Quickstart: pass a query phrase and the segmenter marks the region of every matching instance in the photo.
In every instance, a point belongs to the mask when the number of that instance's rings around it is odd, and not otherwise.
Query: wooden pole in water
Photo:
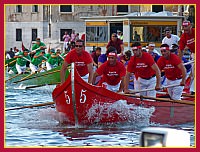
[[[26,106],[11,108],[5,109],[5,111],[16,110],[28,108],[38,107],[50,105],[55,104],[54,102],[48,102],[46,103],[36,104],[28,106]]]

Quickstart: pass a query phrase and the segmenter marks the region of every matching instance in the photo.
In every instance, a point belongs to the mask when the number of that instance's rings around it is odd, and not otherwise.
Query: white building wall
[[[6,22],[6,50],[10,50],[8,49],[12,47],[12,48],[16,46],[20,51],[21,49],[22,43],[23,41],[24,46],[29,49],[30,45],[30,43],[35,43],[31,41],[32,37],[32,28],[37,29],[38,38],[39,37],[40,37],[42,41],[44,39],[44,35],[46,36],[47,34],[43,34],[48,32],[44,29],[48,29],[49,28],[44,28],[49,24],[42,22],[10,22]],[[22,29],[22,42],[20,41],[16,41],[16,29]]]

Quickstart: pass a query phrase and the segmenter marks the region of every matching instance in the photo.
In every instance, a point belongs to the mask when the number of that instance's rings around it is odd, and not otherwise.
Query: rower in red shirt
[[[139,42],[135,42],[132,46],[132,50],[134,54],[134,56],[132,56],[128,64],[126,77],[125,79],[125,83],[124,92],[126,93],[130,92],[128,89],[128,85],[131,72],[132,74],[133,72],[136,77],[138,82],[138,88],[139,90],[155,88],[157,90],[161,89],[160,88],[160,80],[161,74],[159,69],[152,56],[151,55],[147,53],[142,51],[142,48],[140,43]],[[153,91],[142,92],[139,94],[145,96],[149,96],[156,97],[156,92],[155,90],[151,90]]]
[[[100,66],[96,71],[93,76],[93,83],[94,85],[97,76],[101,75],[103,76],[101,82],[102,82],[102,86],[106,87],[105,88],[114,92],[118,92],[122,90],[123,89],[124,77],[126,74],[126,70],[123,64],[117,60],[117,52],[115,48],[113,47],[109,47],[108,50],[113,50],[112,52],[108,53],[108,61],[107,61]]]
[[[69,52],[66,56],[63,64],[61,70],[60,74],[61,76],[61,83],[62,85],[65,81],[65,76],[66,70],[68,66],[69,63],[70,65],[73,61],[75,64],[75,66],[79,74],[86,82],[91,83],[92,83],[93,69],[93,61],[91,56],[88,52],[84,50],[84,41],[79,39],[75,43],[75,48]]]
[[[181,36],[180,41],[179,47],[180,49],[179,51],[180,55],[183,55],[183,52],[186,46],[189,50],[190,50],[192,54],[195,53],[195,28],[192,28],[192,26],[190,22],[191,21],[184,21],[182,24],[182,25],[184,32]]]
[[[161,56],[157,62],[158,66],[161,69],[159,70],[164,70],[166,78],[167,78],[166,83],[167,81],[167,85],[171,85],[180,84],[180,86],[171,87],[167,89],[171,99],[174,100],[181,100],[182,91],[183,91],[185,83],[186,75],[186,70],[182,62],[178,56],[174,54],[171,53],[168,45],[166,44],[162,44],[160,48],[162,56]]]
[[[189,49],[191,53],[191,60],[195,60],[195,28],[192,28],[192,26],[190,22],[191,21],[184,21],[182,24],[182,25],[184,32],[181,36],[180,40],[179,49],[180,47],[179,54],[179,55],[181,59],[183,55],[183,51],[186,49],[187,50]],[[191,94],[194,94],[195,92],[195,85],[194,81],[195,77],[195,64],[193,63],[192,65],[190,77],[191,79],[191,81],[190,85],[191,83],[190,90]]]

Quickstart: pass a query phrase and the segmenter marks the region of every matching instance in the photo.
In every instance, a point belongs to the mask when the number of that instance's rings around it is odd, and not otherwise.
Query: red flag
[[[23,41],[22,44],[22,51],[24,51],[26,49],[24,45],[23,46]]]
[[[47,51],[49,54],[50,52],[50,44]]]

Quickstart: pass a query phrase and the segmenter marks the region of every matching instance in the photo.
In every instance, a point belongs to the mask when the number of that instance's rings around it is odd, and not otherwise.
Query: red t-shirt
[[[154,74],[155,76],[155,72],[151,67],[155,62],[152,56],[149,54],[145,52],[142,52],[142,57],[140,58],[133,56],[131,58],[128,64],[127,71],[133,73],[136,77],[137,79],[137,77],[146,78],[152,77]]]
[[[182,74],[181,70],[176,66],[179,65],[181,62],[182,64],[182,62],[178,56],[174,54],[170,54],[170,56],[169,60],[168,60],[161,56],[157,62],[157,64],[160,69],[160,70],[164,70],[166,78],[170,80],[177,80],[175,79],[179,78],[177,79],[182,78]]]
[[[69,65],[70,63],[74,62],[77,70],[79,72],[80,76],[86,76],[84,75],[88,74],[88,69],[87,64],[89,64],[93,62],[93,61],[90,54],[84,50],[83,50],[81,55],[79,55],[77,54],[75,49],[72,50],[66,55],[65,60]]]
[[[102,82],[105,82],[109,84],[110,85],[117,85],[120,81],[126,74],[126,70],[124,66],[121,62],[117,61],[115,66],[114,64],[114,66],[109,64],[109,61],[107,61],[101,65],[96,71],[99,75],[103,75],[102,80]]]
[[[195,27],[194,29],[193,27],[192,32],[190,35],[186,33],[184,33],[181,35],[179,47],[180,47],[180,50],[184,50],[185,46],[189,47],[190,51],[193,53],[195,53]]]
[[[117,54],[120,54],[121,52],[121,44],[123,44],[123,41],[118,38],[117,39],[115,42],[111,40],[109,41],[107,46],[105,47],[108,48],[111,46],[112,46],[117,50]]]

